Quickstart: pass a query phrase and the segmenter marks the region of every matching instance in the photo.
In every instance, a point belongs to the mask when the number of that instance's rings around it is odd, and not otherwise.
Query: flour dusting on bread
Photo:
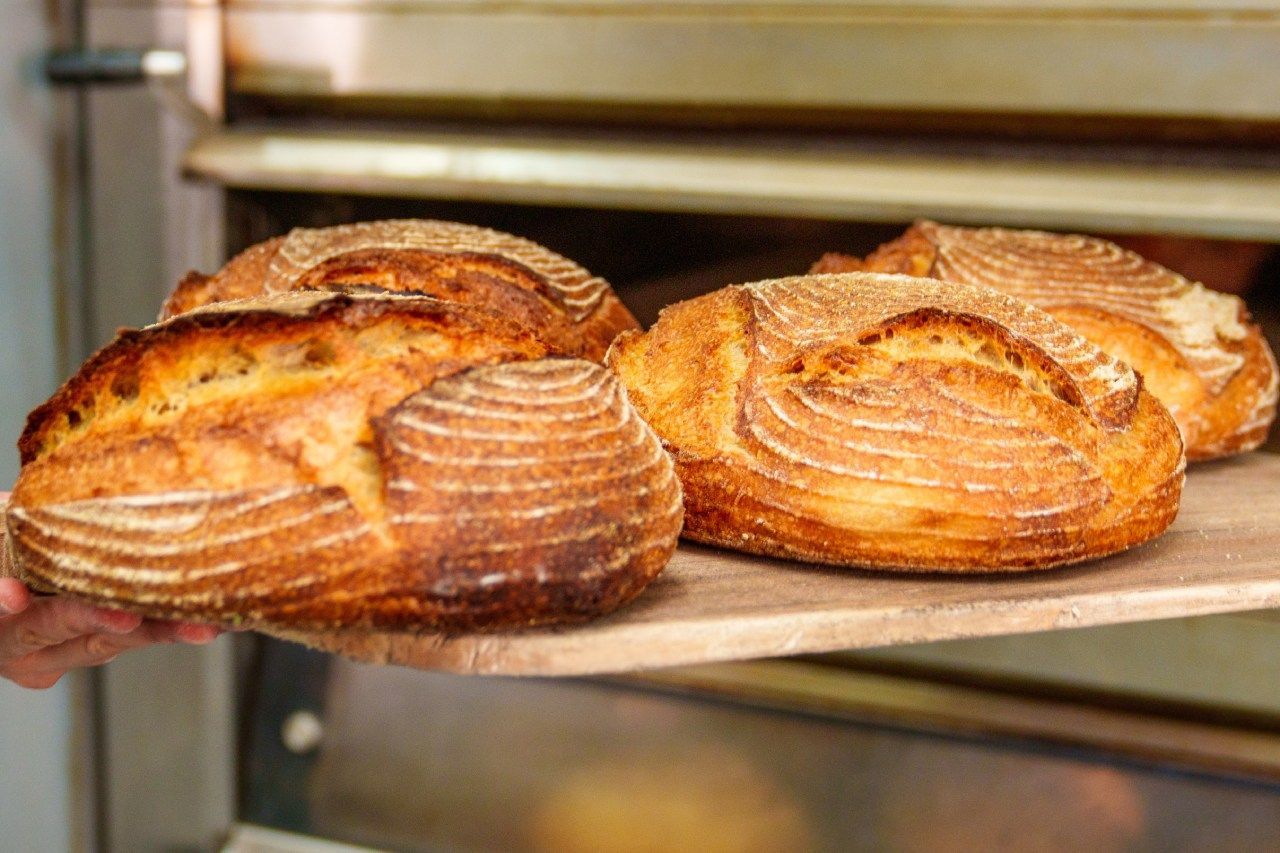
[[[289,287],[292,281],[312,267],[335,256],[364,249],[414,249],[447,254],[491,254],[512,259],[545,278],[559,293],[575,320],[582,320],[596,309],[608,291],[607,283],[572,261],[530,240],[490,229],[458,223],[430,220],[385,220],[319,229],[296,228],[289,232],[269,266],[264,285],[265,292],[275,292]]]
[[[1092,237],[1000,228],[968,228],[921,221],[863,259],[829,253],[813,266],[815,272],[867,271],[900,273],[991,287],[1038,306],[1142,374],[1146,388],[1171,410],[1183,435],[1189,460],[1208,459],[1250,450],[1263,442],[1275,414],[1277,371],[1268,343],[1238,297],[1216,292],[1108,241]]]
[[[1210,290],[1109,241],[1085,236],[998,228],[963,228],[924,222],[917,227],[937,245],[936,275],[948,280],[995,287],[1042,306],[1083,301],[1148,325],[1168,338],[1195,368],[1202,372],[1215,394],[1243,365],[1242,357],[1222,346],[1222,342],[1242,340],[1246,331],[1238,319],[1240,300]]]

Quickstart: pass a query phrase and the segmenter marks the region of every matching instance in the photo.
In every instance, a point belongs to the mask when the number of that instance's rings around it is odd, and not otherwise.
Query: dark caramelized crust
[[[1209,459],[1247,451],[1263,443],[1275,414],[1279,376],[1270,348],[1240,299],[1213,291],[1105,240],[1089,237],[997,228],[963,228],[922,221],[863,260],[844,255],[827,254],[813,267],[813,272],[867,271],[906,274],[993,287],[1039,306],[1142,374],[1149,390],[1169,408],[1182,431],[1189,460]]]
[[[614,343],[607,362],[620,374],[634,403],[672,452],[685,492],[687,537],[755,553],[878,568],[972,571],[1040,568],[1102,556],[1150,539],[1165,530],[1176,514],[1185,465],[1176,425],[1132,371],[1038,309],[993,291],[918,278],[857,273],[785,279],[729,288],[669,307],[648,334],[626,333]]]
[[[680,491],[669,460],[610,372],[585,360],[548,357],[548,348],[518,325],[468,306],[424,297],[301,292],[238,303],[221,303],[117,338],[32,416],[21,441],[24,464],[6,518],[18,569],[32,585],[155,616],[248,626],[281,633],[339,629],[403,632],[485,629],[581,620],[613,609],[640,592],[672,554],[681,521]]]
[[[301,229],[247,249],[212,277],[190,272],[169,297],[161,314],[162,319],[211,302],[296,290],[364,286],[390,291],[422,294],[483,307],[516,320],[561,351],[599,361],[618,332],[638,327],[635,320],[606,282],[569,260],[523,238],[473,226],[429,220],[388,220],[317,229]]]

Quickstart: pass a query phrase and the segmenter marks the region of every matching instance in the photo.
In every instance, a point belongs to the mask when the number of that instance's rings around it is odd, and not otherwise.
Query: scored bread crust
[[[432,220],[383,220],[316,229],[299,228],[245,250],[212,276],[190,271],[165,301],[160,317],[164,319],[214,301],[246,298],[292,290],[361,286],[396,292],[412,292],[483,307],[516,320],[543,340],[572,355],[600,361],[613,338],[623,330],[638,328],[638,323],[604,280],[577,264],[525,238],[475,226]]]
[[[672,453],[686,494],[686,537],[761,554],[876,568],[955,571],[1032,569],[1095,558],[1142,542],[1161,533],[1176,515],[1185,464],[1177,427],[1132,371],[1044,312],[996,291],[905,276],[852,273],[784,279],[730,287],[666,308],[648,333],[625,333],[612,346],[607,362],[621,377],[632,400]]]
[[[48,403],[33,412],[21,442],[24,463],[6,517],[16,566],[32,585],[157,617],[239,625],[287,635],[340,628],[400,632],[478,630],[581,620],[612,610],[638,593],[669,560],[681,523],[680,489],[669,460],[612,373],[586,360],[557,357],[519,325],[463,305],[421,297],[303,292],[212,306],[120,337],[89,361]]]
[[[1168,407],[1182,430],[1189,460],[1213,459],[1254,449],[1264,442],[1275,415],[1280,382],[1275,359],[1259,327],[1252,323],[1242,299],[1210,290],[1113,243],[1098,238],[1002,228],[965,228],[921,220],[897,239],[878,248],[865,259],[830,253],[815,264],[811,272],[830,273],[860,270],[926,276],[947,281],[993,287],[1039,306],[1142,374],[1147,388]]]

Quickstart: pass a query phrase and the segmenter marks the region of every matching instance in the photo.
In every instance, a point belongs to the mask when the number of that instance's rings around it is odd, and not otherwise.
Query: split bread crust
[[[1001,228],[967,228],[920,221],[897,239],[878,248],[865,259],[830,253],[813,266],[812,273],[833,273],[859,270],[925,276],[952,282],[992,287],[1042,308],[1115,357],[1133,366],[1143,377],[1146,388],[1169,408],[1182,432],[1189,461],[1213,459],[1252,450],[1265,441],[1276,412],[1280,378],[1274,355],[1241,299],[1209,289],[1113,243],[1093,237]]]
[[[23,466],[6,516],[11,552],[19,572],[31,585],[158,617],[243,626],[287,635],[338,628],[398,632],[483,630],[587,619],[609,611],[637,595],[673,554],[682,518],[680,487],[657,438],[638,416],[614,375],[595,363],[562,356],[516,323],[472,307],[423,297],[357,293],[296,292],[206,307],[121,336],[88,361],[50,400],[32,413],[20,443]]]
[[[754,553],[862,567],[960,572],[1034,569],[1091,559],[1142,543],[1165,530],[1176,514],[1186,466],[1179,433],[1167,410],[1144,389],[1137,374],[1046,313],[996,290],[899,275],[854,273],[789,278],[730,287],[666,308],[648,333],[623,333],[607,357],[638,409],[673,455],[686,497],[685,537]]]
[[[606,281],[574,262],[530,240],[495,230],[453,222],[411,219],[364,222],[317,229],[301,228],[246,249],[212,276],[190,271],[165,301],[160,320],[215,302],[255,297],[294,290],[363,287],[368,289],[429,295],[439,299],[475,305],[506,316],[565,353],[599,362],[614,337],[621,331],[640,327]]]

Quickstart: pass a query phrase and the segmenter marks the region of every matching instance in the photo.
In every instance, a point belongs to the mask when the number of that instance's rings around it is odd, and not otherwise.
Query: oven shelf
[[[774,140],[753,145],[724,138],[680,142],[606,139],[591,135],[476,135],[269,129],[220,131],[200,138],[184,155],[185,173],[233,188],[649,210],[825,218],[899,223],[918,217],[981,225],[997,224],[1088,231],[1148,232],[1242,239],[1280,240],[1280,170],[1273,154],[1233,164],[1222,151],[1215,152],[1217,163],[1164,151],[1136,152],[1121,146],[1087,154],[1074,145],[984,145],[979,147],[883,141],[853,144]]]
[[[670,666],[1010,634],[1267,608],[1280,605],[1280,456],[1257,453],[1191,468],[1177,521],[1163,537],[1126,553],[1079,566],[1017,576],[967,577],[874,574],[754,557],[684,543],[662,575],[635,602],[611,616],[583,626],[510,635],[368,638],[355,657],[463,673],[525,675],[570,675],[621,672]]]

